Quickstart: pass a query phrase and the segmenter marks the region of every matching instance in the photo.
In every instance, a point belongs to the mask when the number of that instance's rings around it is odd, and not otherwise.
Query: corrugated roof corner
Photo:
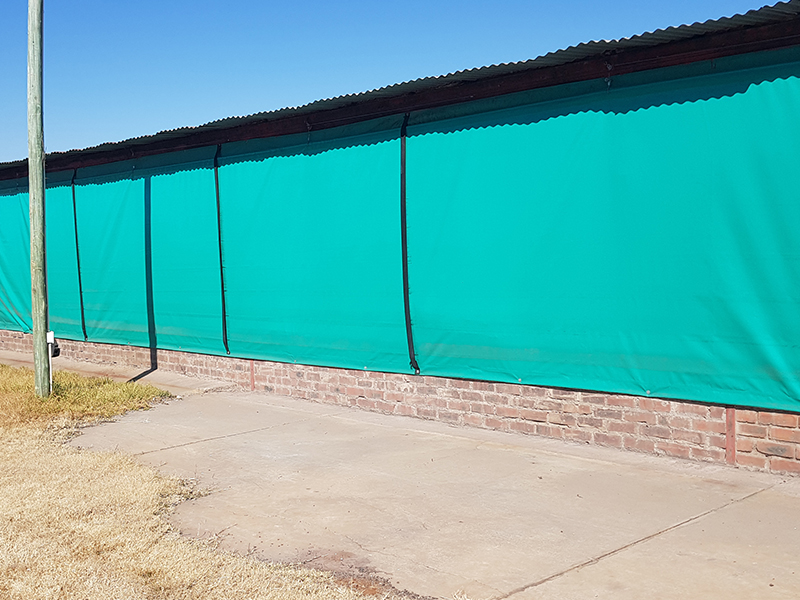
[[[51,157],[88,152],[98,152],[124,145],[137,146],[150,143],[156,140],[166,140],[200,130],[214,130],[256,122],[272,120],[289,114],[300,115],[320,109],[331,109],[371,98],[418,91],[446,82],[450,84],[525,70],[556,66],[626,49],[647,47],[740,28],[769,24],[800,16],[800,0],[789,0],[728,17],[669,27],[615,40],[601,40],[585,42],[523,61],[495,64],[401,82],[374,89],[315,101],[295,107],[288,107],[241,116],[232,116],[195,126],[182,127],[114,142],[107,142],[93,147],[48,153]],[[0,163],[0,168],[24,164],[24,160]]]

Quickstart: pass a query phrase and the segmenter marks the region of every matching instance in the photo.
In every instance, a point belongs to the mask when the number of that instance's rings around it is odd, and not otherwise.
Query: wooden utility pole
[[[28,23],[28,72],[27,107],[29,156],[28,165],[31,249],[31,274],[35,391],[39,397],[48,397],[51,391],[50,356],[47,342],[48,320],[45,239],[45,212],[44,208],[45,184],[43,122],[43,0],[29,0]]]

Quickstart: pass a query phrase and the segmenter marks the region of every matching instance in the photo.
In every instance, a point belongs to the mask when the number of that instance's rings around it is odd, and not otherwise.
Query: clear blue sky
[[[228,117],[305,104],[313,100],[373,89],[398,82],[490,64],[523,60],[585,41],[625,37],[659,28],[728,16],[762,6],[758,0],[527,0],[356,1],[160,0],[45,0],[45,143],[48,151],[63,151]],[[0,162],[26,158],[26,67],[27,1],[0,0]]]

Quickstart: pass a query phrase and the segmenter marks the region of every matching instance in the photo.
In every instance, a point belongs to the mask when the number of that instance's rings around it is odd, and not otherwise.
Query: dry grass
[[[31,371],[0,366],[0,597],[11,599],[224,599],[239,600],[265,598],[280,600],[329,599],[356,600],[364,596],[351,588],[339,584],[333,574],[266,563],[218,551],[206,544],[185,539],[171,531],[163,515],[190,492],[179,480],[167,478],[121,454],[84,451],[57,442],[51,424],[77,419],[95,419],[146,406],[150,399],[164,394],[150,387],[88,379],[62,373],[56,375],[56,397],[45,402],[33,397]]]
[[[112,417],[131,410],[148,408],[154,399],[166,397],[170,394],[152,386],[133,383],[116,383],[107,378],[85,377],[72,373],[61,371],[54,372],[53,393],[46,401],[36,397],[34,393],[33,372],[29,369],[12,367],[0,364],[0,426],[7,427],[68,421],[83,422]]]

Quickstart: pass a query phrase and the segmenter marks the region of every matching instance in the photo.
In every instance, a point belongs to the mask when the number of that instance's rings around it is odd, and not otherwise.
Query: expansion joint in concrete
[[[623,552],[627,550],[708,516],[731,506],[745,501],[772,488],[778,484],[773,484],[741,497],[733,499],[723,504],[686,519],[656,532],[604,553],[569,567],[563,570],[531,583],[517,588],[503,595],[496,596],[491,600],[505,600],[515,595],[558,579],[570,573],[598,563],[603,560]]]
[[[268,430],[287,425],[289,424],[288,422],[279,424],[267,426],[250,430],[205,438],[188,442],[136,453],[135,456],[140,456],[178,448],[199,444],[217,440],[230,438]],[[304,422],[309,419],[304,419],[300,421],[292,421],[292,423]]]

